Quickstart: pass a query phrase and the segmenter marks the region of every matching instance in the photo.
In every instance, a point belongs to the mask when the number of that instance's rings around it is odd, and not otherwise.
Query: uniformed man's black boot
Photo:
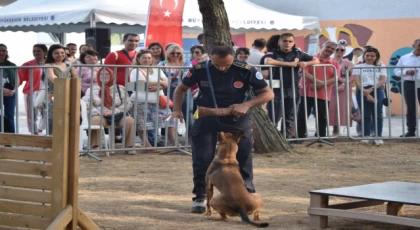
[[[194,199],[193,204],[191,208],[191,213],[205,213],[206,209],[206,203],[204,198],[200,198],[195,200]]]

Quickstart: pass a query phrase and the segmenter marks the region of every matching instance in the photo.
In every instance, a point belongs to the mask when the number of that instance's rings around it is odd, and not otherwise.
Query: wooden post
[[[79,147],[80,125],[80,104],[81,84],[81,80],[77,78],[70,79],[71,84],[70,95],[70,113],[69,152],[69,163],[68,186],[68,202],[72,207],[72,220],[67,227],[68,230],[77,230],[78,224],[79,209],[78,208],[79,170]]]
[[[51,211],[51,219],[54,220],[67,205],[68,185],[68,164],[69,142],[69,127],[70,119],[69,121],[70,105],[70,79],[58,78],[54,80],[53,129],[53,139],[52,148],[53,152],[52,169],[52,182],[53,180]]]
[[[310,194],[310,207],[313,208],[327,208],[328,206],[328,196],[326,195],[314,194]],[[310,213],[310,220],[309,218],[310,226],[313,229],[324,229],[328,227],[328,216],[311,215]]]
[[[403,205],[403,204],[392,202],[388,202],[387,206],[386,207],[386,214],[389,215],[398,216],[402,216],[404,212]]]

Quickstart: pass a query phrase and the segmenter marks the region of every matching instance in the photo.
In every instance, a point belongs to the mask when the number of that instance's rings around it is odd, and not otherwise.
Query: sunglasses
[[[182,53],[178,52],[173,52],[171,53],[170,54],[170,55],[175,56],[176,55],[177,56],[181,56]]]
[[[346,50],[344,49],[336,49],[337,53],[339,51],[344,52]]]
[[[200,53],[202,52],[198,51],[193,52],[196,54],[202,54]]]

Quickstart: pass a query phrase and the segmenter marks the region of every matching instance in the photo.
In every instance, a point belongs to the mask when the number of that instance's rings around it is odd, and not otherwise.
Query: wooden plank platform
[[[312,191],[309,193],[314,194],[329,195],[341,197],[354,198],[370,200],[375,200],[380,201],[401,203],[413,205],[420,205],[420,184],[416,183],[402,182],[393,181],[389,182],[371,184],[339,188]]]
[[[328,216],[332,216],[375,221],[393,224],[397,224],[414,227],[420,227],[420,220],[415,218],[401,217],[403,214],[403,205],[411,205],[420,206],[420,184],[414,183],[392,181],[387,182],[347,187],[319,190],[310,191],[310,206],[308,210],[310,217],[310,224],[311,228],[323,229],[328,227]],[[385,214],[368,213],[356,210],[348,210],[364,207],[368,207],[383,204],[387,202]],[[329,196],[343,197],[357,199],[361,201],[354,201],[345,203],[329,205]]]

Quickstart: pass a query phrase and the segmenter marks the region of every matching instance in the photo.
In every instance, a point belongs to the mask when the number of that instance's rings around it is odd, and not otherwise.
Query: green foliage
[[[111,34],[111,44],[115,45],[119,45],[122,44],[122,38],[123,34],[119,34],[113,33],[115,34]]]

